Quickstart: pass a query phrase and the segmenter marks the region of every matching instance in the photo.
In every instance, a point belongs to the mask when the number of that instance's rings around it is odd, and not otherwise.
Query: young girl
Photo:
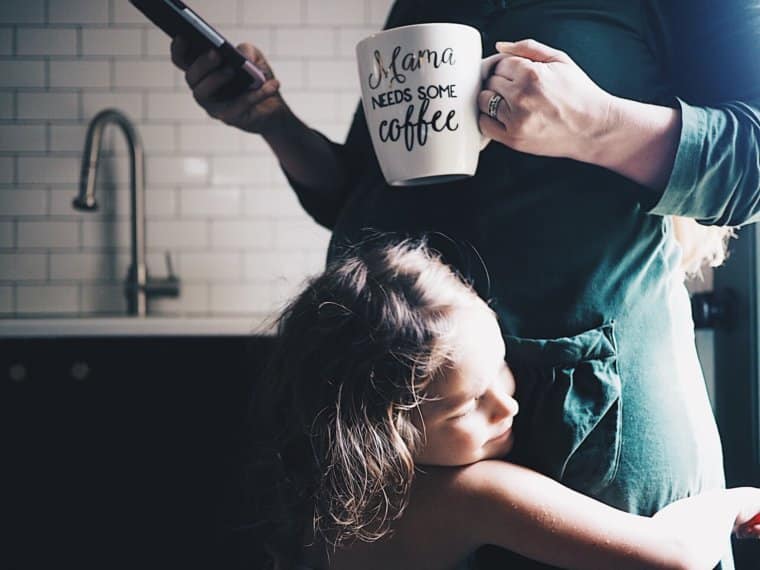
[[[674,502],[650,518],[621,512],[508,460],[515,442],[512,424],[520,412],[508,352],[494,311],[419,238],[381,244],[371,241],[351,247],[290,302],[278,320],[278,339],[257,399],[256,419],[262,442],[257,449],[258,509],[271,569],[449,569],[466,567],[472,554],[480,545],[494,544],[547,564],[570,568],[714,568],[732,531],[760,537],[760,525],[750,521],[760,510],[760,490],[753,488],[717,490]]]

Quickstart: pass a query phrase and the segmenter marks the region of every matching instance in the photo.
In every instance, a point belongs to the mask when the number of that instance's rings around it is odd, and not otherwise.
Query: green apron
[[[340,252],[342,245],[365,237],[367,228],[404,234],[433,232],[433,243],[449,261],[472,279],[480,294],[494,303],[506,339],[508,361],[524,373],[517,375],[521,408],[516,426],[518,447],[512,457],[606,503],[633,513],[650,515],[672,501],[724,483],[721,448],[695,350],[689,300],[679,268],[680,248],[673,238],[669,214],[692,217],[705,224],[738,225],[754,221],[760,211],[760,168],[758,164],[760,73],[757,54],[760,36],[760,7],[737,1],[662,2],[621,0],[399,1],[394,5],[386,27],[422,22],[447,21],[471,24],[482,31],[485,56],[494,52],[494,41],[532,38],[566,52],[602,89],[621,97],[682,109],[683,125],[674,169],[665,189],[649,189],[604,168],[571,160],[528,155],[493,142],[482,153],[475,177],[436,186],[393,189],[385,184],[373,152],[361,106],[357,110],[345,145],[333,144],[350,176],[346,186],[317,192],[290,180],[302,205],[317,222],[333,231],[328,260]],[[482,568],[545,568],[506,552],[486,549],[479,554]],[[721,567],[734,568],[729,551]]]

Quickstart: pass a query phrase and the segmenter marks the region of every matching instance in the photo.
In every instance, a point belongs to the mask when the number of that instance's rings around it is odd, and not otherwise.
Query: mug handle
[[[483,59],[481,63],[481,82],[485,82],[491,74],[492,68],[503,58],[507,56],[507,54],[497,53]],[[482,133],[481,134],[480,152],[485,149],[491,141],[491,139]]]

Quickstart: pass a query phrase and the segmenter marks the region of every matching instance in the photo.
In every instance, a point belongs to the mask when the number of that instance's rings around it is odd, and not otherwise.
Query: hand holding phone
[[[216,96],[223,99],[233,97],[247,90],[259,89],[267,80],[265,73],[229,42],[216,30],[180,0],[129,0],[133,5],[172,38],[181,37],[189,45],[189,57],[195,59],[212,49],[217,49],[226,64],[234,70],[234,76],[217,92]]]

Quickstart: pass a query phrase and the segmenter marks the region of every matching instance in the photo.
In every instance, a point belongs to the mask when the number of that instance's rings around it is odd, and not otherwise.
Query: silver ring
[[[500,94],[496,93],[492,95],[488,102],[488,114],[492,119],[497,120],[498,107],[503,98]]]

